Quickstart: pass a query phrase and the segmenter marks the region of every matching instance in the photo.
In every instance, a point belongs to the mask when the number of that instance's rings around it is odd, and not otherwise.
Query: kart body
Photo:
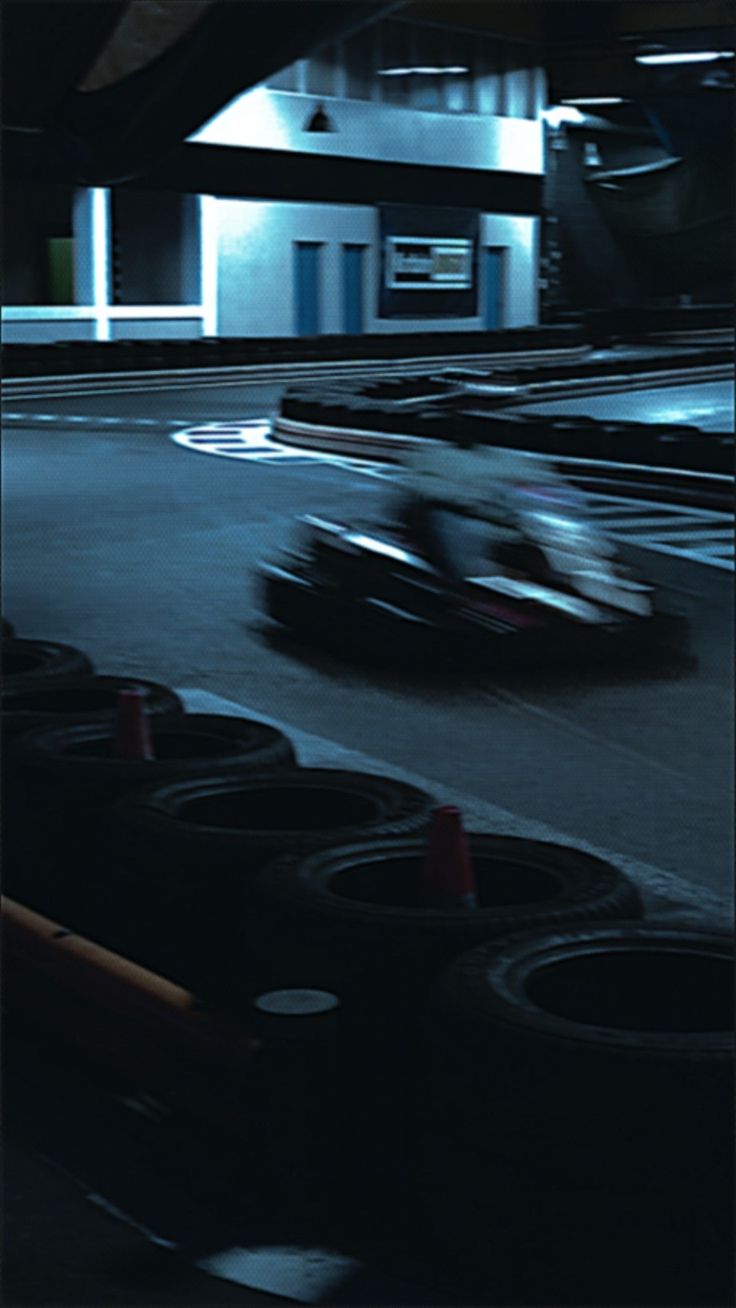
[[[682,650],[687,641],[687,624],[681,616],[662,611],[654,587],[619,561],[614,543],[587,520],[575,491],[568,498],[547,488],[520,488],[510,512],[507,503],[503,514],[468,537],[467,564],[461,576],[447,577],[400,523],[354,526],[309,515],[299,519],[296,546],[258,568],[264,607],[270,618],[311,641],[384,660],[436,658],[484,666],[590,659],[625,658],[648,651]],[[486,548],[477,548],[487,526]],[[458,532],[465,530],[458,514]]]

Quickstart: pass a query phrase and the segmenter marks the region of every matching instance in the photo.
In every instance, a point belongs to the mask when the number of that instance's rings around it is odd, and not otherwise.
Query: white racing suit
[[[543,460],[510,450],[488,446],[463,447],[426,440],[404,457],[403,497],[399,510],[402,521],[433,564],[445,575],[456,580],[483,566],[478,561],[483,554],[487,561],[502,554],[505,546],[514,546],[520,542],[519,514],[526,498],[568,502],[577,493]],[[471,555],[475,562],[469,567]]]

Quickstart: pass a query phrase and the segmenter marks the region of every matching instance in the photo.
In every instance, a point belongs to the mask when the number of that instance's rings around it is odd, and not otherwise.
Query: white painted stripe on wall
[[[110,299],[111,235],[110,210],[110,191],[105,188],[93,188],[91,192],[92,212],[93,299],[95,311],[95,340],[106,341],[110,339],[110,329],[107,311]]]
[[[203,318],[202,328],[204,336],[216,336],[218,331],[218,211],[215,197],[207,195],[200,195],[200,258],[202,314]]]

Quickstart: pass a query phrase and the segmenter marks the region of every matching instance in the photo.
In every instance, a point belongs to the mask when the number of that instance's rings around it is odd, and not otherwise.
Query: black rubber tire
[[[96,675],[92,676],[58,678],[40,685],[30,679],[22,684],[2,689],[1,703],[3,728],[6,741],[28,731],[45,726],[114,720],[118,693],[121,689],[138,688],[144,693],[148,714],[158,716],[177,717],[183,713],[183,706],[177,695],[165,685],[136,677]]]
[[[74,647],[50,641],[14,638],[3,630],[2,657],[2,683],[5,690],[51,678],[92,675],[94,667],[88,656]]]
[[[387,836],[408,834],[425,826],[433,800],[429,794],[407,783],[362,772],[321,768],[302,768],[249,776],[223,771],[205,778],[148,788],[118,805],[116,812],[123,826],[180,853],[180,849],[205,850],[208,861],[216,857],[254,866],[285,852],[305,854],[332,844],[337,840],[354,840],[374,834]],[[246,804],[259,806],[259,822],[248,816]],[[209,821],[194,816],[208,805],[213,810]],[[261,820],[268,803],[272,805],[270,822]],[[317,803],[321,804],[321,818],[315,817]],[[352,804],[352,815],[345,821],[345,812]],[[243,820],[237,825],[231,819],[232,813]]]
[[[204,714],[183,714],[176,718],[151,721],[151,732],[154,755],[153,760],[131,760],[112,757],[110,752],[112,724],[93,722],[41,729],[25,735],[18,747],[18,760],[28,774],[68,794],[83,790],[87,798],[94,794],[105,800],[113,800],[134,789],[197,776],[225,769],[259,771],[295,767],[297,761],[293,746],[284,733],[269,724],[246,718]]]
[[[360,596],[352,599],[338,590],[314,585],[306,576],[283,568],[263,575],[265,606],[270,617],[303,640],[332,654],[369,666],[381,666],[423,668],[433,656],[435,661],[441,653],[441,632],[431,623],[401,617]]]
[[[270,618],[279,624],[316,640],[323,639],[340,624],[339,604],[336,596],[331,596],[314,586],[307,578],[284,567],[261,573],[261,581],[264,606]]]
[[[156,757],[151,760],[130,760],[111,757],[112,723],[93,722],[39,730],[18,738],[14,772],[14,810],[10,821],[6,865],[6,888],[35,908],[99,939],[107,940],[108,918],[125,911],[125,903],[115,903],[109,879],[100,880],[99,868],[111,868],[116,856],[110,829],[110,806],[123,796],[142,787],[201,776],[227,768],[234,773],[296,767],[296,757],[291,743],[276,727],[244,718],[182,713],[178,718],[151,719],[151,734]],[[44,823],[36,822],[38,812],[44,813]]]
[[[284,852],[305,854],[337,842],[375,835],[402,836],[425,826],[433,801],[428,794],[404,782],[360,772],[317,768],[300,768],[250,776],[225,771],[203,778],[148,788],[120,801],[112,810],[121,851],[127,851],[127,876],[130,892],[137,898],[145,894],[147,912],[152,928],[152,948],[158,948],[167,937],[170,947],[162,968],[192,988],[227,1002],[232,987],[241,994],[249,987],[252,970],[243,950],[258,928],[255,877],[262,866]]]
[[[726,1189],[734,1155],[728,1143],[733,1131],[733,939],[695,929],[636,923],[594,924],[515,937],[470,951],[447,969],[439,984],[433,1047],[444,1051],[435,1084],[443,1090],[435,1105],[437,1123],[479,1151],[508,1157],[509,1148],[517,1165],[548,1170],[574,1184],[615,1184],[622,1174],[645,1185],[653,1175]]]
[[[480,906],[476,910],[427,908],[421,901],[421,870],[427,841],[415,835],[398,840],[376,839],[279,860],[261,872],[256,889],[268,915],[273,938],[263,937],[264,952],[270,954],[273,986],[304,982],[374,1002],[380,990],[394,1006],[402,995],[411,1005],[424,993],[429,978],[475,943],[536,926],[599,919],[637,917],[642,904],[634,884],[612,864],[581,851],[549,843],[491,834],[471,834],[468,839],[476,876]]]

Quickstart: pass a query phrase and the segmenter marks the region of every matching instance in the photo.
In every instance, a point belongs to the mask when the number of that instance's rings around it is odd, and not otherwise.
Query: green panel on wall
[[[48,298],[48,303],[52,305],[70,305],[74,303],[74,239],[70,237],[56,237],[46,239],[46,267]]]

